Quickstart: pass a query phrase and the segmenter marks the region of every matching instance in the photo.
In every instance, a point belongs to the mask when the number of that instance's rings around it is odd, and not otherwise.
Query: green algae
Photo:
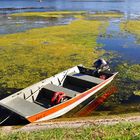
[[[121,23],[120,26],[121,30],[124,31],[131,33],[136,35],[137,39],[137,43],[140,44],[140,21],[138,20],[129,20],[131,21]]]
[[[123,17],[123,13],[115,12],[103,12],[105,13],[100,12],[96,13],[92,13],[84,11],[60,11],[58,12],[30,12],[18,13],[12,14],[12,17],[37,17],[52,18],[56,18],[69,17],[67,16],[74,17],[80,19],[87,18],[85,17],[90,18],[92,17],[97,18],[119,18]]]
[[[118,68],[119,74],[118,79],[117,81],[119,90],[118,93],[120,93],[115,95],[118,96],[118,97],[120,101],[127,100],[128,100],[128,98],[135,94],[136,95],[135,93],[140,90],[139,81],[140,83],[140,65],[138,64],[134,64],[130,65],[130,64],[125,63],[123,64],[118,65],[117,70]]]
[[[60,11],[58,12],[31,12],[17,13],[11,15],[14,17],[37,17],[52,18],[59,18],[67,16],[72,16],[80,18],[83,17],[81,16],[86,14],[86,12],[84,11],[72,11],[74,12],[70,11]]]
[[[124,63],[123,65],[119,65],[118,68],[118,69],[120,73],[120,77],[124,78],[122,79],[127,79],[133,81],[139,81],[140,79],[140,64],[128,65],[130,64]]]
[[[101,17],[120,18],[123,14],[107,12],[109,13],[88,13],[83,11],[75,12],[62,11],[60,12],[31,12],[12,14],[13,17],[23,17],[21,16],[30,17],[39,17],[48,18],[53,17],[57,18],[67,16],[72,16],[78,19],[78,20],[72,22],[68,25],[55,26],[51,27],[36,29],[29,30],[25,32],[21,33],[17,33],[8,35],[1,35],[0,38],[1,43],[0,48],[0,59],[1,57],[0,66],[0,78],[1,76],[0,82],[1,92],[6,92],[15,91],[37,82],[43,79],[51,76],[59,72],[78,64],[83,64],[87,66],[91,66],[93,60],[96,59],[104,53],[104,50],[97,51],[96,48],[98,48],[102,45],[97,44],[96,41],[98,36],[104,34],[106,29],[108,25],[107,21],[88,20],[84,17]]]
[[[140,96],[140,90],[137,90],[133,93],[136,95]]]
[[[91,17],[103,19],[106,18],[106,19],[115,18],[121,18],[125,15],[123,13],[115,12],[99,12],[95,13],[91,14],[92,13],[88,14],[88,17]]]
[[[97,45],[96,40],[99,34],[99,29],[101,25],[101,21],[75,20],[71,24],[67,25],[56,26],[44,28],[34,29],[21,33],[17,33],[8,35],[1,35],[0,38],[1,45],[0,46],[0,60],[1,58],[0,65],[0,84],[1,92],[5,91],[6,93],[12,89],[20,89],[32,84],[57,73],[61,71],[81,63],[87,66],[91,65],[93,60],[98,58],[99,56],[103,54],[103,51],[96,51],[96,47]]]

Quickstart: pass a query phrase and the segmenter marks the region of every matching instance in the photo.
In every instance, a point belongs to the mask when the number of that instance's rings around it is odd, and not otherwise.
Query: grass
[[[10,89],[20,89],[39,81],[44,78],[49,77],[59,72],[76,65],[81,63],[87,66],[91,65],[93,60],[98,58],[99,56],[103,54],[103,51],[96,51],[96,47],[97,45],[96,40],[100,32],[99,29],[102,24],[102,21],[96,21],[80,20],[73,21],[70,25],[56,26],[29,30],[25,32],[6,35],[1,35],[0,38],[0,60],[1,58],[0,65],[0,88],[2,93],[3,91],[7,92],[12,90]]]
[[[64,139],[73,140],[95,140],[93,139],[100,140],[102,139],[107,140],[129,140],[131,139],[138,140],[140,136],[140,123],[118,123],[120,124],[110,125],[92,125],[87,127],[73,128],[60,128],[44,130],[40,131],[30,132],[18,132],[10,134],[2,133],[0,133],[0,139],[7,140],[28,140],[37,140],[35,139],[44,140],[66,140]]]

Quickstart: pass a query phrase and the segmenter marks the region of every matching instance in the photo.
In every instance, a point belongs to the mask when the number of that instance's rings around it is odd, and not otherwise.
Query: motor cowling
[[[103,59],[101,58],[99,59],[93,63],[93,67],[95,67],[98,72],[109,70],[110,70],[108,63]]]

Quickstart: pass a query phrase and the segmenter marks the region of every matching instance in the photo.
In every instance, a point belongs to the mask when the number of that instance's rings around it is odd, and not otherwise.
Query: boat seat
[[[19,97],[16,97],[16,98],[8,102],[7,102],[5,106],[8,108],[9,108],[15,112],[25,117],[33,115],[38,113],[46,109],[46,108],[43,107],[32,102],[30,102]]]
[[[75,84],[83,86],[87,86],[88,87],[89,86],[90,87],[94,86],[103,82],[104,80],[99,78],[84,74],[80,73],[71,73],[67,75],[67,77],[69,80],[70,81]]]
[[[63,87],[62,86],[58,86],[53,84],[46,84],[48,85],[44,86],[42,90],[44,91],[45,89],[45,93],[54,92],[52,93],[57,92],[64,92],[67,96],[72,97],[76,96],[76,95],[80,93]]]

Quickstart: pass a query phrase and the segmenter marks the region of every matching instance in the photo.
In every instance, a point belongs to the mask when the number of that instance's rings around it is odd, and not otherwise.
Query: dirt
[[[1,127],[1,131],[9,133],[12,132],[19,132],[17,131],[28,132],[48,129],[61,128],[73,128],[86,127],[98,125],[113,125],[118,123],[131,122],[140,122],[140,116],[135,116],[131,117],[121,117],[106,119],[97,119],[95,120],[90,118],[89,120],[88,116],[86,120],[85,117],[82,121],[82,118],[75,120],[70,120],[68,121],[59,119],[50,121],[36,123],[32,123],[21,127],[21,126],[16,127],[14,126],[5,126]]]

